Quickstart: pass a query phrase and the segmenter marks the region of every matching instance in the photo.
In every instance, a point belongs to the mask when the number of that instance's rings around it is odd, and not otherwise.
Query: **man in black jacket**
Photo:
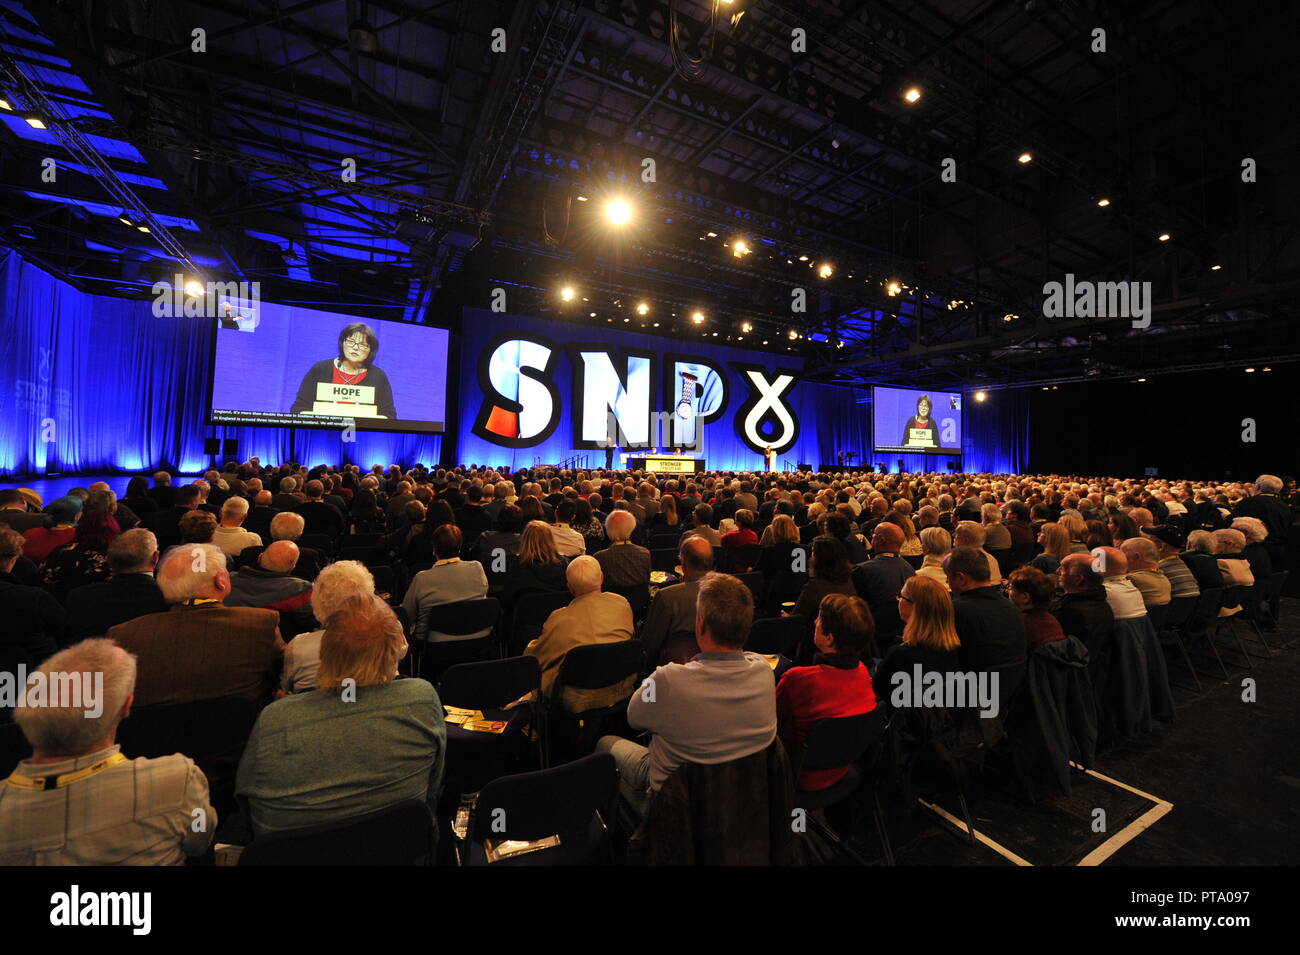
[[[1284,565],[1286,539],[1293,521],[1290,509],[1279,496],[1283,486],[1281,479],[1272,475],[1260,475],[1255,484],[1255,493],[1239,502],[1234,511],[1234,517],[1255,517],[1262,521],[1268,529],[1268,536],[1265,543],[1275,567]]]
[[[64,612],[53,596],[40,588],[21,584],[11,572],[22,552],[25,538],[8,527],[0,527],[0,665],[25,662],[30,667],[34,667],[56,652],[64,631]]]
[[[109,628],[147,614],[166,611],[167,605],[153,575],[159,556],[157,541],[153,533],[143,529],[132,529],[120,535],[110,544],[107,556],[112,575],[109,580],[85,585],[72,589],[67,600],[67,617],[64,642],[65,646],[87,638],[106,634]]]
[[[1089,651],[1090,671],[1096,675],[1108,649],[1114,629],[1114,615],[1107,599],[1102,576],[1093,569],[1091,554],[1070,554],[1061,561],[1057,573],[1063,594],[1053,603],[1051,610],[1066,635],[1075,637],[1082,641]]]
[[[311,535],[319,534],[324,535],[335,541],[346,532],[346,522],[338,509],[323,501],[324,487],[320,480],[311,480],[306,483],[304,490],[307,499],[305,503],[298,505],[294,510],[303,516],[305,524],[305,533]]]
[[[148,516],[146,522],[147,528],[155,534],[160,549],[164,550],[180,542],[179,522],[182,517],[190,511],[198,507],[201,499],[201,489],[194,485],[189,485],[175,489],[173,497],[175,504]]]
[[[21,534],[30,529],[47,527],[49,523],[49,515],[41,512],[29,512],[26,500],[18,489],[11,488],[0,491],[0,525],[6,525]]]
[[[853,582],[858,594],[869,604],[876,626],[876,642],[882,653],[898,642],[901,637],[903,627],[897,606],[897,599],[904,582],[916,573],[910,564],[897,554],[904,541],[904,532],[900,526],[890,523],[879,523],[872,537],[873,558],[855,566],[852,575]],[[842,517],[837,519],[843,523],[848,524]],[[832,529],[828,520],[828,532]]]
[[[1000,587],[990,584],[989,564],[984,551],[975,547],[956,547],[943,562],[952,596],[956,630],[961,643],[959,657],[963,668],[970,671],[996,673],[998,681],[999,714],[1005,714],[1007,704],[1022,678],[1027,663],[1028,643],[1022,615],[1002,593]]]

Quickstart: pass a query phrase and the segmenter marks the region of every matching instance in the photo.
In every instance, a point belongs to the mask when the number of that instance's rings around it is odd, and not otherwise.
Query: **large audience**
[[[166,471],[130,480],[121,498],[100,481],[48,502],[26,487],[0,490],[0,670],[101,679],[96,708],[70,693],[8,710],[32,752],[0,786],[0,864],[177,864],[210,851],[216,831],[237,840],[344,819],[416,798],[438,813],[448,768],[448,735],[437,691],[412,661],[420,647],[497,635],[501,654],[536,657],[541,688],[527,704],[575,713],[618,704],[626,710],[625,730],[591,739],[588,750],[612,753],[620,771],[619,811],[630,830],[641,825],[658,790],[684,764],[720,765],[783,743],[793,758],[817,721],[890,709],[896,673],[997,672],[1002,705],[1015,695],[1033,650],[1075,638],[1086,648],[1090,670],[1104,666],[1117,627],[1208,588],[1248,589],[1285,569],[1285,547],[1300,501],[1294,482],[1263,474],[1253,484],[1044,475],[711,472],[682,478],[628,471],[529,469],[264,465],[254,457],[180,484]],[[233,818],[218,820],[206,773],[185,753],[150,759],[122,752],[115,734],[134,709],[234,698],[258,714],[233,774]],[[561,666],[573,648],[640,639],[645,666],[608,687],[564,687]],[[438,608],[489,597],[500,602],[498,622],[468,633],[440,633]],[[794,637],[779,655],[745,649],[758,620],[789,625]],[[799,791],[825,790],[845,777],[845,767],[800,772]],[[1267,629],[1279,618],[1276,605],[1257,622]]]

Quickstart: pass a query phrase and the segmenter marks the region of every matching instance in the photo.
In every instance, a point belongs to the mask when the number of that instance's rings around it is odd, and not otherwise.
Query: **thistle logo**
[[[782,369],[769,378],[767,370],[760,366],[732,363],[752,391],[735,417],[737,433],[752,450],[761,454],[768,445],[778,454],[788,451],[795,443],[799,434],[799,421],[793,409],[784,398],[800,379],[793,371]],[[774,427],[766,428],[764,422],[770,422]]]
[[[559,421],[560,395],[552,376],[558,350],[548,343],[518,336],[512,333],[500,338],[485,351],[478,368],[479,384],[484,396],[473,430],[475,435],[502,446],[514,448],[530,447],[542,443],[553,433]]]

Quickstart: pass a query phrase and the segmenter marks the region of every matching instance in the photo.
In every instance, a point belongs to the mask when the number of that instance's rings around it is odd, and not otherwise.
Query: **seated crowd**
[[[894,686],[913,671],[997,673],[998,706],[1011,703],[1035,649],[1078,639],[1094,669],[1105,661],[1120,626],[1214,587],[1238,594],[1281,571],[1299,497],[1278,478],[1264,474],[1252,485],[1047,476],[709,473],[685,479],[622,471],[523,470],[264,466],[255,458],[176,487],[166,471],[131,479],[121,499],[102,481],[47,503],[29,489],[0,490],[0,669],[104,681],[97,700],[67,694],[0,713],[0,723],[14,722],[32,751],[0,785],[0,864],[176,864],[209,851],[219,821],[206,774],[188,754],[135,758],[114,741],[133,709],[238,698],[257,715],[232,775],[235,815],[222,830],[245,839],[352,817],[414,798],[438,813],[448,767],[448,732],[438,692],[407,650],[497,635],[504,654],[536,657],[541,690],[529,703],[572,714],[616,706],[626,710],[626,732],[593,738],[588,749],[611,753],[620,771],[619,810],[631,831],[643,823],[654,796],[679,767],[741,760],[780,742],[795,760],[817,721],[897,709]],[[641,640],[644,666],[606,687],[565,687],[562,666],[574,648]],[[491,597],[501,605],[498,622],[475,632],[440,633],[438,609]],[[757,620],[786,621],[793,637],[779,654],[746,649]],[[800,771],[799,791],[827,790],[845,777],[845,766]],[[1220,615],[1241,613],[1240,601],[1224,600]]]

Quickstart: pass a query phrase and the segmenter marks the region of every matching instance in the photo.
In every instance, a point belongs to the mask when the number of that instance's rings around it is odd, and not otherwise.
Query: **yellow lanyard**
[[[56,776],[43,776],[29,777],[15,772],[7,779],[8,783],[16,788],[28,791],[43,791],[62,788],[91,777],[127,761],[128,757],[119,751],[88,767]]]

